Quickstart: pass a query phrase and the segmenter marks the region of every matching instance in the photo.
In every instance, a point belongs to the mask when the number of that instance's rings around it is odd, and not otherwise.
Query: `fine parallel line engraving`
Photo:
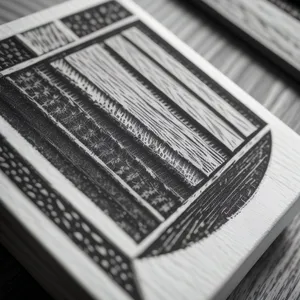
[[[115,141],[108,134],[104,132],[103,128],[99,128],[92,118],[88,115],[75,103],[69,98],[61,94],[59,90],[48,81],[41,77],[39,71],[36,69],[30,72],[26,71],[14,80],[18,87],[33,101],[47,114],[55,120],[59,125],[63,127],[67,134],[72,136],[74,142],[84,148],[90,155],[96,159],[100,159],[102,164],[105,164],[105,168],[131,192],[141,204],[145,206],[155,216],[161,221],[172,213],[180,205],[181,201],[169,191],[165,189],[161,183],[150,176],[144,168],[134,159]],[[25,86],[28,82],[32,82],[29,86]]]
[[[223,87],[214,81],[204,72],[198,67],[194,64],[186,57],[182,55],[179,51],[172,47],[162,38],[150,29],[145,24],[139,23],[136,27],[140,30],[155,43],[166,52],[170,55],[177,61],[184,66],[195,76],[202,82],[207,86],[223,100],[236,110],[248,120],[256,127],[260,129],[261,128],[266,125],[264,121],[251,111],[248,107],[243,104]]]
[[[168,165],[170,165],[190,186],[196,186],[204,179],[202,174],[192,165],[182,158],[166,144],[161,140],[159,139],[140,122],[135,117],[131,115],[116,101],[99,90],[99,88],[93,84],[83,76],[67,62],[64,60],[59,60],[51,63],[51,65],[55,68],[73,84],[87,94],[96,107],[102,110],[119,123],[121,127],[122,127],[135,138],[140,140],[142,144],[148,148]]]
[[[120,65],[127,72],[138,82],[144,86],[151,94],[155,96],[164,107],[166,109],[179,121],[196,135],[206,142],[209,147],[215,152],[222,156],[222,157],[227,158],[231,156],[231,152],[208,131],[203,127],[195,120],[175,103],[162,92],[155,84],[145,77],[133,67],[126,60],[110,47],[105,44],[104,48],[108,51],[108,52]]]
[[[54,21],[53,21],[57,28],[64,33],[64,34],[72,39],[73,39],[73,41],[77,40],[80,38],[72,31],[63,23],[62,22],[61,20],[56,20]]]
[[[178,218],[200,197],[202,193],[204,193],[206,189],[210,188],[228,169],[240,159],[253,147],[261,140],[263,136],[266,136],[270,131],[270,127],[266,126],[252,138],[252,140],[246,144],[240,149],[238,153],[228,161],[226,163],[221,169],[200,188],[187,200],[185,204],[178,209],[175,213],[158,226],[158,228],[141,242],[138,247],[137,251],[136,256],[138,256],[145,252],[148,248],[148,247],[154,243],[156,239],[166,231],[168,227],[175,223]]]
[[[35,169],[20,156],[8,143],[1,135],[0,138],[0,169],[28,198],[36,206],[73,241],[75,245],[81,249],[91,259],[128,293],[134,297],[139,297],[135,288],[134,277],[131,267],[131,261],[116,247],[112,244],[87,220],[65,199],[46,182]],[[121,265],[121,269],[116,267]]]
[[[18,60],[13,57],[12,63],[8,63],[8,60],[3,60],[4,66],[3,68],[0,61],[0,78],[26,68],[55,56],[62,52],[70,50],[77,47],[84,43],[88,42],[92,40],[100,37],[112,31],[136,22],[138,20],[136,16],[130,16],[129,18],[123,19],[104,28],[100,30],[83,37],[68,44],[38,57],[34,57],[22,44],[22,56],[24,50],[24,58]],[[15,50],[19,52],[19,46],[20,42],[13,37],[6,40],[0,42],[0,51],[2,51],[1,46],[4,41],[5,49],[8,47],[11,49],[17,44],[18,48]],[[8,45],[7,47],[7,41],[11,42],[13,40],[12,46]]]
[[[252,148],[239,160],[234,164],[209,188],[167,229],[165,233],[158,238],[142,255],[142,257],[164,254],[175,250],[184,248],[207,236],[214,230],[227,221],[227,219],[245,205],[250,196],[254,193],[262,178],[268,165],[270,156],[271,140],[270,131]]]
[[[19,35],[25,40],[27,45],[34,51],[39,55],[45,54],[68,44],[74,41],[73,34],[72,36],[66,31],[62,31],[61,28],[57,27],[56,23],[53,22],[33,29],[23,33]]]
[[[129,193],[114,181],[102,169],[98,167],[91,158],[87,157],[83,151],[79,151],[74,146],[72,142],[65,138],[61,131],[56,127],[44,116],[34,109],[32,105],[14,91],[12,95],[7,94],[9,101],[9,105],[13,106],[14,112],[4,101],[0,101],[1,115],[43,155],[68,179],[119,225],[123,230],[129,234],[136,242],[140,242],[146,235],[158,226],[158,222],[145,208],[135,201]],[[16,109],[20,114],[15,114]]]
[[[282,10],[287,13],[294,18],[295,18],[298,20],[300,20],[300,10],[299,3],[296,2],[298,1],[282,0],[265,0],[268,1]]]
[[[140,84],[115,61],[112,56],[99,45],[94,45],[85,49],[66,57],[67,61],[101,89],[112,96],[132,114],[138,118],[152,131],[158,136],[164,140],[176,151],[207,175],[211,173],[225,161],[224,157],[214,151],[206,142],[178,120],[162,103],[141,84]]]
[[[111,139],[102,133],[98,136],[94,134],[96,130],[91,120],[87,119],[83,112],[79,110],[76,106],[60,96],[57,92],[51,95],[49,93],[49,85],[39,77],[34,78],[35,71],[25,71],[27,74],[22,74],[20,78],[9,79],[16,87],[34,103],[45,115],[49,117],[51,121],[59,127],[72,141],[82,149],[90,156],[107,172],[125,188],[129,193],[133,195],[135,200],[145,207],[160,221],[164,220],[160,213],[156,210],[123,180],[120,176],[124,175],[124,177],[132,182],[137,190],[140,189],[145,192],[141,187],[149,184],[149,189],[153,189],[153,191],[142,196],[152,196],[152,193],[156,194],[157,204],[161,204],[168,201],[164,197],[156,193],[156,191],[149,183],[141,178],[139,173],[129,168],[130,164],[126,167],[121,167],[128,162],[129,158],[125,157],[117,156],[117,160],[109,160],[111,155],[116,155],[116,147],[108,143]],[[99,158],[108,159],[109,167]],[[42,90],[36,89],[30,90],[31,87],[42,87]],[[28,81],[33,83],[24,88],[24,82],[28,85]],[[115,168],[119,170],[119,174],[110,169]],[[48,97],[45,97],[45,93],[48,93]],[[85,121],[82,125],[82,117]],[[18,84],[23,85],[21,88]],[[93,131],[89,130],[94,127]],[[93,147],[90,150],[89,146]]]
[[[158,63],[176,77],[209,105],[217,111],[235,126],[241,133],[247,137],[256,131],[257,127],[249,121],[241,114],[230,105],[224,101],[206,85],[201,81],[192,73],[172,56],[160,47],[141,31],[137,28],[131,28],[122,32],[122,35],[130,40],[130,41],[149,55]]]
[[[109,46],[119,55],[142,75],[151,82],[167,96],[172,101],[173,101],[183,109],[188,112],[189,115],[208,131],[226,147],[232,151],[234,151],[245,140],[229,127],[222,120],[190,93],[180,85],[162,69],[130,43],[120,36],[115,36],[105,41],[105,44]],[[190,105],[192,106],[190,108],[184,107]],[[192,110],[194,113],[190,114]],[[185,106],[183,104],[184,101]]]

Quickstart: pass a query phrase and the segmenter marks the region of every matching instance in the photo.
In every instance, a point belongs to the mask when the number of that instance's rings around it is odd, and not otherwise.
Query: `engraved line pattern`
[[[130,16],[131,14],[122,6],[118,2],[114,1],[110,1],[100,5],[67,17],[60,20],[71,30],[79,37],[83,37],[107,26],[113,23]]]
[[[132,16],[122,5],[115,1],[108,1],[95,7],[94,7],[66,17],[61,20],[54,20],[53,22],[37,27],[4,40],[0,41],[0,71],[13,67],[27,61],[65,46],[72,42],[76,39],[84,37],[108,26]],[[27,48],[31,49],[35,53],[31,53]]]
[[[107,135],[111,137],[111,139],[127,152],[129,156],[133,159],[137,161],[141,166],[140,171],[144,168],[147,173],[156,181],[160,181],[160,176],[158,176],[156,172],[148,166],[147,162],[151,162],[148,156],[143,155],[144,151],[140,148],[132,141],[128,139],[126,133],[113,124],[112,122],[103,115],[99,114],[99,111],[94,112],[93,107],[88,105],[89,101],[86,97],[82,98],[68,88],[51,69],[47,68],[40,68],[38,71],[40,75],[52,85],[59,89],[60,93],[80,107],[80,109],[86,113]],[[162,190],[166,189],[172,191],[167,185],[163,184],[160,186]],[[157,163],[153,166],[156,168],[158,164]],[[161,167],[159,171],[163,172]],[[175,192],[176,198],[178,196]],[[141,149],[141,152],[137,151]]]
[[[177,61],[184,66],[195,76],[215,93],[231,106],[253,124],[255,127],[260,128],[266,124],[255,114],[238,100],[235,98],[225,89],[212,80],[209,76],[196,66],[189,60],[172,47],[164,40],[152,31],[145,25],[145,24],[141,23],[136,26],[140,30],[155,43],[166,52],[170,55]]]
[[[85,49],[66,57],[67,61],[101,89],[116,99],[121,105],[138,118],[153,132],[168,143],[175,150],[197,167],[203,172],[208,175],[212,172],[225,161],[224,155],[215,151],[211,147],[202,137],[198,136],[173,115],[171,111],[154,95],[141,84],[135,80],[135,78],[125,70],[114,60],[112,56],[99,45],[94,45]]]
[[[100,110],[107,114],[138,141],[140,141],[142,145],[147,147],[153,153],[164,162],[166,166],[177,172],[185,182],[192,186],[198,185],[204,178],[201,172],[200,172],[191,164],[182,158],[172,149],[154,134],[146,128],[143,124],[127,111],[116,101],[115,101],[83,76],[64,60],[58,60],[51,63],[51,65],[55,68],[72,83],[75,87],[80,88],[80,91],[86,94],[93,104]]]
[[[0,136],[0,170],[9,177],[26,196],[55,224],[88,256],[110,277],[128,293],[133,297],[137,297],[131,264],[130,260],[125,256],[105,238],[82,216],[65,199],[49,186],[31,166],[21,158],[19,154]]]
[[[165,188],[169,190],[178,197],[186,198],[192,193],[193,189],[180,179],[181,178],[169,170],[165,165],[163,161],[158,160],[135,140],[124,130],[115,124],[108,113],[99,109],[99,102],[93,101],[85,91],[78,88],[78,86],[74,85],[74,89],[70,97],[79,107],[92,117],[92,119],[112,137],[131,156],[136,159],[141,166],[146,169],[149,174],[154,178],[162,182]],[[70,88],[72,88],[62,75],[57,72],[53,72],[48,69],[44,71],[49,75],[49,80],[63,93],[69,94]],[[107,95],[103,94],[99,91],[97,91],[97,95],[103,99],[102,103],[111,102]],[[205,178],[200,173],[201,180]]]
[[[193,74],[177,60],[168,53],[137,28],[131,28],[122,32],[122,35],[129,39],[133,43],[154,59],[159,64],[168,71],[189,88],[205,102],[217,111],[235,126],[246,137],[252,134],[257,128],[257,127],[250,122],[241,114],[214,92]],[[188,105],[194,100],[196,106],[197,101],[193,98],[189,99]]]
[[[33,54],[28,51],[15,37],[12,37],[7,39],[0,41],[0,71],[13,66],[30,59],[33,58]]]
[[[23,33],[21,35],[26,41],[29,46],[40,55],[44,54],[68,44],[74,40],[72,36],[68,35],[67,31],[63,32],[60,28],[57,27],[55,23],[51,23],[44,25]]]
[[[137,48],[120,36],[115,36],[104,42],[108,45],[127,62],[164,93],[168,98],[173,100],[177,104],[184,110],[185,108],[189,115],[193,118],[212,134],[229,149],[233,152],[243,141],[243,139],[209,109],[205,106],[196,98],[186,90],[151,60],[140,52]]]
[[[202,193],[200,197],[170,226],[164,232],[140,257],[144,257],[163,254],[187,247],[206,237],[212,232],[217,229],[243,207],[256,190],[262,179],[269,163],[271,147],[271,133],[269,132],[252,148],[240,159],[231,166],[215,183]]]
[[[121,178],[138,194],[155,209],[160,212],[163,216],[168,216],[180,205],[181,201],[167,190],[163,186],[160,182],[151,177],[151,175],[141,167],[138,161],[133,158],[110,136],[97,126],[92,118],[83,111],[72,101],[60,93],[60,91],[40,76],[41,70],[37,72],[35,68],[35,71],[26,71],[15,77],[12,81],[23,93],[27,94],[32,101],[36,103],[43,109],[68,131],[75,137],[75,142],[79,141],[89,149],[93,155],[100,158],[115,174]]]
[[[42,155],[95,204],[95,209],[99,209],[112,219],[136,244],[136,259],[169,253],[192,245],[216,230],[243,207],[255,192],[265,173],[270,156],[271,134],[260,133],[257,144],[248,151],[240,150],[261,128],[264,122],[157,35],[140,22],[115,24],[113,29],[106,26],[131,15],[113,0],[22,34],[22,42],[42,57],[36,58],[47,62],[39,63],[35,60],[17,66],[21,71],[10,69],[14,74],[0,79],[0,91],[4,93],[6,102],[0,102],[0,112]],[[134,270],[130,260],[124,253],[126,245],[116,248],[108,242],[114,237],[102,236],[89,224],[63,199],[48,186],[44,199],[39,194],[40,180],[27,185],[27,178],[21,178],[20,188],[31,200],[38,199],[37,207],[62,229],[75,243],[119,285],[135,299],[140,299],[139,291],[134,280]],[[18,170],[7,171],[13,181]],[[4,169],[9,164],[0,157],[0,163],[4,162]],[[231,159],[225,170],[220,169]],[[96,31],[105,28],[101,35]],[[240,158],[233,156],[238,152]]]
[[[9,105],[13,106],[14,110],[18,110],[19,114],[14,113],[4,101],[0,101],[0,107],[2,116],[40,152],[68,179],[121,227],[127,233],[138,243],[160,224],[156,220],[144,207],[139,205],[127,191],[114,181],[86,155],[83,151],[79,151],[70,140],[66,139],[59,129],[51,123],[25,99],[19,95],[17,91],[12,91],[11,96],[6,89]]]

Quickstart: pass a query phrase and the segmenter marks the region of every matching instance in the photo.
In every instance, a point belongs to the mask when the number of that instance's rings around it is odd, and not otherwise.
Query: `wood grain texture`
[[[275,67],[271,66],[257,54],[231,36],[224,32],[224,28],[218,26],[211,21],[202,13],[193,7],[185,6],[181,3],[169,0],[158,1],[138,0],[140,4],[177,35],[205,57],[217,67],[295,130],[300,132],[299,118],[300,108],[300,90],[290,79],[286,79],[285,75]],[[297,278],[299,278],[299,243],[300,237],[299,232],[300,224],[298,218],[276,241],[243,281],[230,298],[232,300],[247,299],[265,299],[269,300],[276,299],[299,299],[300,293]],[[32,1],[28,4],[20,1],[20,6],[15,5],[18,0],[0,3],[5,7],[16,7],[15,11],[5,15],[6,21],[9,17],[13,18],[29,12],[30,7],[38,9],[51,3]],[[21,284],[18,276],[13,276],[12,285],[17,287],[11,290],[6,287],[5,294],[6,299],[13,299],[13,294],[18,294],[16,290],[28,291],[28,287]],[[28,276],[21,272],[21,276],[31,284]],[[20,291],[18,299],[25,299]],[[13,262],[16,269],[21,268]],[[274,281],[277,288],[274,288]],[[19,10],[24,7],[24,11]],[[27,295],[32,296],[27,291]]]
[[[94,7],[83,12],[76,13],[63,19],[62,22],[72,31],[79,37],[83,37],[84,36],[92,33],[113,23],[130,16],[130,13],[123,7],[119,3],[112,1],[113,2],[108,2],[98,5],[95,10]]]
[[[163,159],[171,169],[175,170],[188,185],[194,186],[201,182],[204,178],[203,174],[191,164],[182,158],[170,147],[165,143],[156,135],[152,132],[141,122],[135,116],[131,114],[116,101],[110,97],[106,96],[106,94],[74,68],[65,60],[59,60],[50,64],[70,81],[73,85],[79,88],[81,92],[85,93],[96,107],[107,114],[116,121],[136,139],[140,141],[141,145],[146,147],[160,159]]]
[[[127,64],[130,66],[146,79],[150,81],[153,85],[163,93],[171,103],[172,108],[172,102],[176,103],[183,111],[186,107],[186,110],[189,116],[193,118],[193,121],[199,123],[210,133],[226,147],[232,151],[234,151],[244,141],[237,132],[220,121],[220,117],[213,114],[211,110],[201,103],[201,99],[198,99],[181,85],[159,66],[128,41],[121,37],[117,36],[112,38],[104,43],[109,46],[110,50],[116,53],[116,55],[120,57],[125,66]],[[183,122],[189,124],[188,120],[183,120]],[[183,102],[187,100],[187,104]],[[201,134],[200,130],[197,131]]]
[[[300,20],[300,9],[299,2],[294,0],[266,0],[275,5],[293,17],[299,20]]]
[[[66,30],[64,30],[63,26],[58,27],[58,24],[53,22],[42,26],[28,31],[21,34],[20,37],[31,49],[39,55],[46,53],[66,45],[74,40],[74,38],[70,32]]]
[[[37,68],[33,71],[26,71],[11,77],[9,79],[26,97],[36,105],[37,109],[44,114],[66,134],[66,136],[74,142],[74,147],[77,146],[86,152],[87,156],[93,158],[96,164],[110,174],[113,179],[118,181],[120,185],[130,192],[139,203],[144,206],[159,220],[164,220],[160,213],[165,217],[175,210],[180,203],[179,197],[173,194],[162,184],[146,169],[125,149],[97,124],[93,118],[73,101],[74,96],[70,97],[57,88],[56,85],[49,80],[41,68]]]
[[[243,0],[225,0],[227,1],[217,0],[210,1],[204,0],[194,0],[196,3],[201,4],[209,9],[213,9],[219,16],[232,25],[236,27],[236,32],[243,34],[255,44],[260,49],[270,55],[274,62],[279,64],[287,71],[297,79],[299,78],[300,64],[300,41],[299,36],[296,32],[300,30],[300,24],[291,11],[289,1],[278,6],[278,2],[274,4],[267,0],[254,0],[250,2]],[[298,9],[292,11],[297,14]]]
[[[60,229],[66,233],[68,237],[78,245],[84,252],[110,276],[116,276],[118,284],[125,287],[125,291],[130,294],[136,299],[139,299],[135,287],[132,269],[130,261],[122,252],[103,236],[101,232],[98,230],[61,196],[47,181],[43,180],[39,173],[27,162],[21,156],[0,134],[0,170],[4,172],[22,191],[26,197],[42,210],[42,212],[56,224]]]
[[[223,174],[190,205],[162,235],[140,256],[147,257],[164,254],[180,249],[185,248],[206,237],[214,230],[223,224],[227,218],[240,208],[244,206],[249,199],[249,195],[254,193],[267,168],[270,156],[271,148],[271,134],[269,132],[253,147],[246,152],[248,153],[227,169]],[[211,213],[205,214],[209,211]]]
[[[32,145],[37,149],[67,178],[76,186],[110,217],[127,233],[137,242],[158,226],[159,222],[148,212],[140,206],[137,202],[133,200],[131,195],[119,185],[115,182],[111,181],[109,175],[95,164],[93,160],[80,151],[76,150],[72,142],[67,140],[61,131],[57,130],[52,123],[39,113],[32,113],[35,108],[31,105],[22,97],[14,92],[8,104],[0,100],[0,105],[4,118],[10,122],[19,132],[25,136],[32,136],[29,139]],[[21,116],[17,116],[12,109],[13,108],[22,112]],[[22,105],[17,104],[22,103]]]
[[[34,54],[25,47],[14,37],[11,37],[1,41],[0,48],[0,71],[4,69],[8,68],[14,65],[27,60],[35,56],[34,55]]]
[[[187,87],[199,97],[203,101],[213,108],[224,117],[231,122],[234,127],[247,137],[255,131],[257,127],[254,125],[245,117],[226,102],[222,100],[220,96],[215,93],[205,84],[179,62],[169,53],[158,45],[149,37],[137,28],[132,28],[122,32],[122,35],[129,39],[134,44],[142,50],[158,63],[162,67],[171,73]],[[198,101],[194,101],[196,106]]]

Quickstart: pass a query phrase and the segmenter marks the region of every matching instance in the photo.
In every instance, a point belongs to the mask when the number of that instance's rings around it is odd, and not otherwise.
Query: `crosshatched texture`
[[[84,11],[73,15],[66,18],[62,19],[62,22],[79,37],[82,37],[92,33],[111,24],[127,17],[131,15],[125,8],[115,1],[108,1],[108,2]]]
[[[15,37],[13,37],[0,41],[0,71],[1,71],[25,61],[28,60],[34,56],[34,55],[25,48]]]

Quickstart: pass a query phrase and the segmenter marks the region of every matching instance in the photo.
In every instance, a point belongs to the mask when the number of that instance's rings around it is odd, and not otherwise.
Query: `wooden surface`
[[[241,38],[246,40],[254,46],[256,46],[258,50],[272,58],[275,63],[279,64],[297,80],[299,78],[300,64],[300,59],[299,36],[300,24],[298,19],[299,9],[299,4],[294,4],[298,1],[282,0],[254,0],[250,1],[244,0],[193,0],[214,17],[223,22],[238,34]]]
[[[266,60],[253,51],[245,44],[237,40],[231,35],[223,31],[223,27],[213,23],[200,11],[191,6],[172,0],[153,1],[149,0],[137,0],[137,2],[177,35],[250,94],[291,127],[300,133],[299,122],[300,105],[299,96],[300,90],[293,81]],[[300,295],[300,287],[298,281],[300,277],[300,254],[299,250],[300,232],[297,236],[300,221],[297,217],[294,221],[274,243],[233,293],[229,300],[238,299],[298,299]],[[33,293],[39,293],[41,298],[45,298],[37,284],[27,274],[2,248],[0,252],[0,261],[5,273],[6,280],[1,283],[0,294],[6,295],[4,299],[24,299],[32,297]],[[59,0],[31,0],[28,7],[20,0],[6,0],[0,4],[0,18],[3,14],[2,23],[28,13],[56,3],[63,2]]]

